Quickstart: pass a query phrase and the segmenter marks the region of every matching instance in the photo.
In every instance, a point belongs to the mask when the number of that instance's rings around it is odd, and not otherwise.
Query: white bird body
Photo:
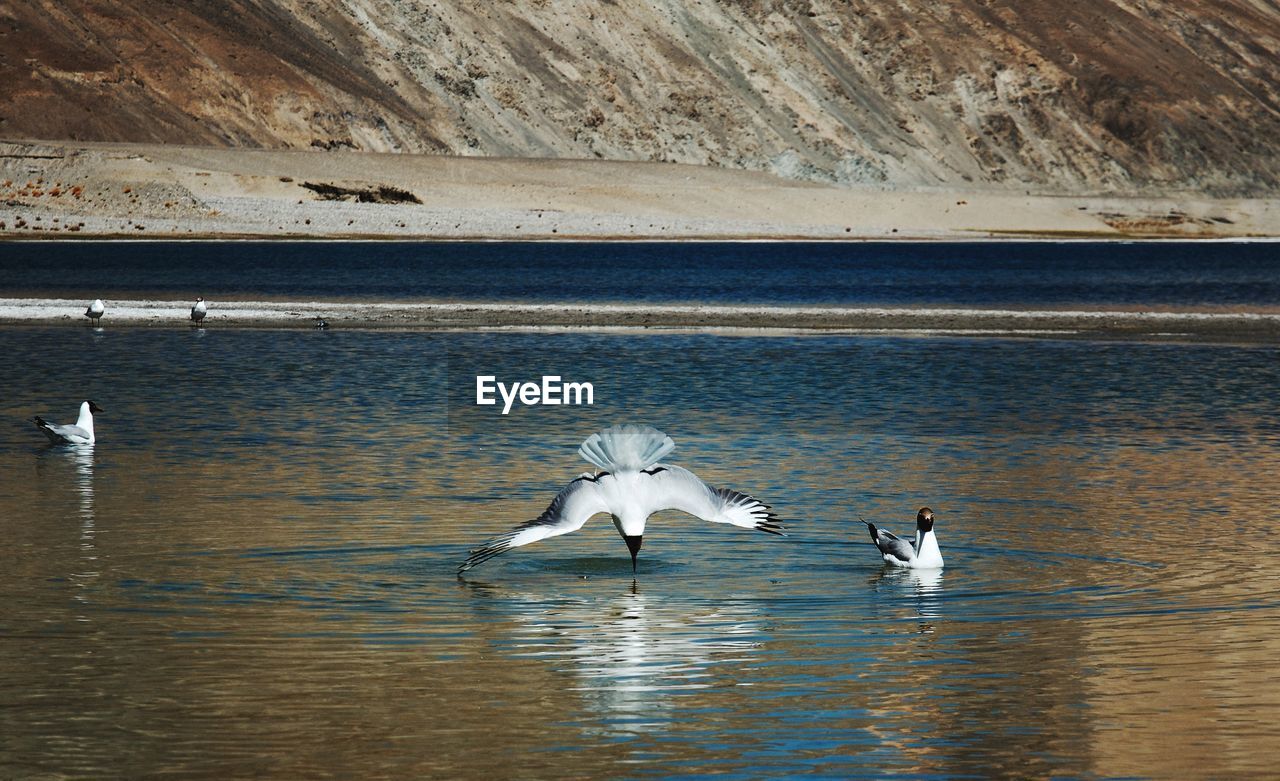
[[[190,319],[196,323],[200,323],[205,317],[207,313],[207,305],[205,301],[202,297],[198,297],[190,312]]]
[[[928,569],[942,568],[944,563],[936,535],[932,530],[924,533],[922,538],[918,540],[916,548],[916,557],[913,563],[913,568]]]
[[[510,549],[580,529],[593,515],[608,512],[631,553],[634,568],[647,520],[655,511],[677,509],[708,521],[729,524],[779,535],[783,534],[781,525],[768,506],[747,495],[734,491],[710,487],[685,468],[656,462],[675,447],[672,439],[649,426],[622,425],[606,429],[588,438],[578,450],[582,456],[606,471],[595,474],[583,473],[560,491],[543,514],[474,550],[458,571],[462,572]]]
[[[85,316],[96,322],[99,321],[105,312],[105,303],[100,299],[95,299],[86,310]]]
[[[914,545],[864,520],[871,536],[885,562],[895,566],[914,569],[940,569],[945,565],[933,526],[934,522],[933,513],[927,506],[919,510],[917,517],[917,531]]]
[[[653,511],[645,512],[650,502],[645,501],[647,492],[640,472],[624,471],[599,477],[593,481],[595,490],[604,508],[603,512],[611,512],[611,507],[618,510],[612,513],[614,525],[623,536],[643,535],[648,515]]]
[[[77,445],[94,444],[96,440],[94,430],[93,413],[102,411],[93,401],[86,401],[81,404],[77,422],[73,425],[61,425],[48,422],[37,416],[32,420],[50,440],[54,444],[66,444]]]

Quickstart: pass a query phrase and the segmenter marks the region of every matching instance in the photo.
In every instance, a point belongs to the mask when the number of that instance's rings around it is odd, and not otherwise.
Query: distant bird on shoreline
[[[100,324],[100,319],[105,312],[105,305],[102,299],[95,299],[89,306],[84,313],[86,317],[90,318],[92,324],[96,326]]]
[[[325,330],[329,328],[329,325],[326,320],[318,316],[315,319],[313,328],[319,330]]]
[[[926,506],[918,510],[916,539],[914,545],[889,532],[877,528],[873,523],[863,520],[884,561],[895,566],[916,569],[938,569],[943,567],[943,560],[937,540],[933,531],[934,519],[932,510]]]
[[[197,325],[201,325],[207,313],[207,306],[205,301],[202,297],[198,297],[194,305],[191,309],[190,316],[191,321]]]
[[[48,422],[39,416],[35,416],[32,420],[35,424],[49,439],[55,445],[69,444],[74,445],[94,444],[96,440],[94,430],[93,413],[100,413],[104,411],[90,400],[81,404],[77,422],[73,425],[61,425]]]
[[[576,531],[597,513],[608,513],[630,551],[634,572],[648,516],[662,510],[679,510],[710,522],[723,523],[783,536],[783,527],[768,506],[744,493],[708,486],[691,472],[678,466],[657,463],[676,446],[671,438],[647,425],[618,425],[590,435],[578,449],[581,456],[604,471],[594,474],[584,473],[564,487],[538,519],[531,520],[473,550],[459,569],[460,574],[506,551],[550,537]]]

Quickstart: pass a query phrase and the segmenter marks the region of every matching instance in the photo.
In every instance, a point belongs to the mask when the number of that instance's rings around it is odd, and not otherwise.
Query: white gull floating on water
[[[944,564],[936,536],[933,531],[934,519],[932,510],[926,506],[918,510],[916,540],[914,545],[889,532],[879,529],[873,524],[864,520],[870,534],[885,562],[896,566],[914,569],[941,569]]]
[[[95,440],[93,417],[93,413],[104,411],[95,404],[92,400],[81,403],[78,421],[73,425],[61,425],[48,422],[38,416],[33,417],[33,421],[37,426],[50,440],[54,444],[65,444],[78,445],[93,444]]]
[[[657,463],[676,446],[671,438],[649,426],[621,424],[590,435],[579,448],[580,455],[604,471],[595,474],[583,473],[560,492],[542,515],[517,527],[474,550],[459,569],[460,573],[511,549],[580,529],[588,519],[599,513],[609,513],[630,552],[634,571],[648,516],[666,509],[680,510],[707,521],[783,535],[783,527],[767,505],[744,493],[708,486],[691,472],[678,466]]]

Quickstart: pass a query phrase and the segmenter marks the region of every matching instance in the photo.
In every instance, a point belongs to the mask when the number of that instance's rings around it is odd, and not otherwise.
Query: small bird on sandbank
[[[916,569],[939,569],[944,566],[943,559],[933,528],[934,518],[932,510],[926,506],[918,510],[916,539],[914,545],[889,532],[879,529],[870,522],[862,520],[867,526],[871,537],[886,562],[895,566]]]
[[[39,416],[35,416],[32,421],[49,439],[54,445],[81,445],[94,444],[96,440],[94,430],[93,413],[100,413],[104,411],[89,399],[80,405],[79,417],[74,425],[61,425],[48,422]]]
[[[92,324],[96,326],[100,324],[100,319],[105,312],[105,305],[102,299],[95,299],[87,308],[84,315],[90,319]]]
[[[205,301],[202,297],[198,297],[190,313],[190,320],[199,327],[207,314],[207,306]]]

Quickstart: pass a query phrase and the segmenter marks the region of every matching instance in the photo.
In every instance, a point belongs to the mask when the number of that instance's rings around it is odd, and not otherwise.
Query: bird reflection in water
[[[723,681],[723,673],[709,673],[710,667],[733,663],[745,668],[760,653],[765,637],[755,605],[723,600],[711,602],[684,601],[671,595],[647,596],[634,581],[627,591],[611,596],[577,598],[500,595],[488,586],[472,590],[505,600],[503,606],[517,621],[517,636],[512,638],[518,656],[549,660],[559,671],[571,673],[580,680],[573,689],[582,693],[591,706],[613,717],[607,723],[618,730],[637,731],[668,722],[674,694],[710,687],[713,681]]]
[[[78,523],[79,571],[71,573],[69,579],[83,589],[98,576],[98,556],[96,548],[96,515],[94,482],[95,448],[93,444],[64,446],[48,446],[41,452],[38,470],[42,472],[46,469],[60,473],[55,480],[74,487],[78,501]],[[81,602],[85,601],[82,592],[76,594],[74,598]]]
[[[95,518],[93,477],[94,463],[94,444],[69,447],[68,454],[74,463],[75,471],[75,482],[79,498],[82,548],[92,549],[93,543]]]
[[[873,578],[873,584],[878,591],[889,592],[896,597],[905,597],[900,603],[895,599],[895,604],[915,604],[915,616],[920,622],[920,634],[932,634],[935,630],[934,622],[943,617],[944,569],[910,569],[886,567]]]

